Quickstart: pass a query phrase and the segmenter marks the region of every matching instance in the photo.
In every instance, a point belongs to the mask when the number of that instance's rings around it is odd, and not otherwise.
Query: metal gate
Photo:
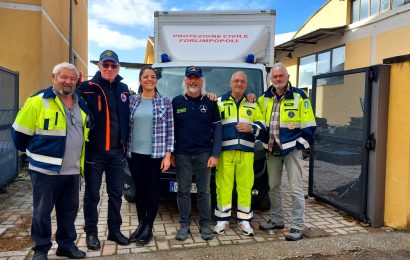
[[[369,151],[374,145],[374,140],[370,133],[371,84],[374,73],[371,67],[359,69],[313,76],[312,103],[317,121],[317,128],[311,153],[309,173],[309,195],[345,211],[362,220],[366,220],[368,167]]]
[[[8,70],[0,66],[0,190],[8,183],[16,178],[18,173],[18,154],[11,137],[10,129],[18,111],[18,83],[19,78],[18,73]]]

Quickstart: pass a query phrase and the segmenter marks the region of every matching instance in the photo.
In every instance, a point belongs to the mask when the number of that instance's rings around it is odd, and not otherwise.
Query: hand
[[[246,97],[246,100],[251,103],[255,103],[257,99],[256,100],[256,95],[253,93],[248,93]]]
[[[217,95],[214,93],[207,93],[207,97],[212,101],[217,101]]]
[[[161,171],[164,172],[168,170],[170,166],[170,159],[171,155],[170,153],[166,153],[165,157],[162,159],[161,164]]]
[[[170,161],[172,166],[175,167],[176,167],[176,163],[175,156],[174,154],[171,154]]]
[[[211,168],[216,167],[216,166],[218,162],[218,158],[216,157],[211,156],[208,160],[207,165],[208,168]]]
[[[237,122],[236,128],[239,132],[248,133],[250,133],[252,130],[252,126],[250,124],[243,122],[239,122],[238,124]]]

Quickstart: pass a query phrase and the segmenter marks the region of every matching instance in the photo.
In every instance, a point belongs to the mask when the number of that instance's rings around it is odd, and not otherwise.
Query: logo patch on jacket
[[[199,110],[201,111],[199,112],[206,113],[207,111],[207,106],[205,105],[200,105]]]
[[[293,111],[289,111],[291,112],[288,112],[288,117],[290,118],[294,118],[295,117],[295,113]]]
[[[123,93],[121,93],[121,100],[122,102],[126,102],[127,100],[127,96]]]
[[[309,102],[307,101],[304,102],[304,107],[307,108],[309,108]]]
[[[252,114],[252,112],[249,108],[246,112],[248,116],[251,116]]]
[[[177,113],[176,111],[177,114],[186,112],[186,108],[181,108],[177,109]]]

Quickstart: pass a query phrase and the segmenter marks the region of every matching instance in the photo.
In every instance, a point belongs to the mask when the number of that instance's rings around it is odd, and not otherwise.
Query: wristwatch
[[[255,131],[253,127],[251,125],[251,131],[250,132],[251,134],[255,134]]]

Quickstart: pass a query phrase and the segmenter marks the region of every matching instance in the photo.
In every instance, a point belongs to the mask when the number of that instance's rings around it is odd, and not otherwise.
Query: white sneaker
[[[254,232],[249,222],[250,221],[240,221],[238,224],[238,226],[242,231],[244,235],[249,236],[253,236],[254,234]]]
[[[217,234],[222,234],[226,231],[224,230],[229,227],[229,222],[227,221],[217,221],[217,225],[214,228],[214,233]]]

